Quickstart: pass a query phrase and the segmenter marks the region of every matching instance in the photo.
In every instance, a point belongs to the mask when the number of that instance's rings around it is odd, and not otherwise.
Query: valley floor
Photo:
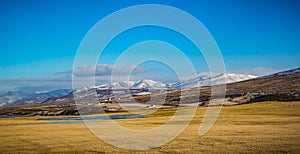
[[[0,119],[0,153],[300,153],[300,102],[262,102],[258,103],[223,107],[220,115],[217,121],[211,130],[203,136],[198,136],[198,130],[205,111],[207,107],[198,107],[196,115],[184,132],[175,139],[161,147],[143,151],[136,151],[121,149],[107,144],[96,137],[90,131],[84,124],[40,124],[42,120],[36,120],[42,117],[16,118],[4,118]],[[120,124],[126,127],[134,129],[147,129],[156,127],[170,119],[176,108],[170,108],[157,111],[146,118],[115,120]],[[45,120],[44,123],[50,122]]]

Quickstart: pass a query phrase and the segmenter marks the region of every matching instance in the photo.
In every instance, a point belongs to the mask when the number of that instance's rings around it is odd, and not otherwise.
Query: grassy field
[[[41,117],[0,119],[0,153],[134,153],[229,153],[300,153],[300,102],[262,102],[260,103],[223,107],[220,115],[215,125],[208,133],[203,136],[198,136],[198,129],[206,109],[205,107],[199,107],[195,116],[185,131],[174,140],[160,147],[144,151],[134,151],[121,149],[107,144],[93,135],[85,125],[81,124],[60,124],[16,125],[17,124],[29,124],[42,123],[36,119]],[[171,108],[158,111],[147,118],[139,119],[135,119],[117,120],[118,123],[129,128],[138,129],[146,129],[153,128],[167,121],[173,114],[176,108]],[[41,121],[46,123],[49,121]]]

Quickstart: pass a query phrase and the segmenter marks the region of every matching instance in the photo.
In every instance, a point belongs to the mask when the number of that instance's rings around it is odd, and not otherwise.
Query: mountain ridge
[[[182,90],[180,89],[167,89],[166,91],[141,89],[133,89],[129,90],[123,89],[120,90],[116,89],[97,89],[94,87],[83,92],[77,93],[71,93],[66,96],[49,98],[45,101],[39,104],[19,104],[12,107],[0,108],[0,115],[74,115],[78,114],[78,107],[83,109],[85,114],[98,113],[99,106],[102,106],[104,110],[111,111],[118,111],[122,109],[117,104],[132,104],[132,99],[142,103],[147,103],[151,97],[151,103],[157,105],[162,104],[168,106],[179,106],[180,101],[184,105],[189,105],[196,104],[207,105],[211,97],[211,90],[212,86],[203,86],[205,87],[191,88]],[[270,75],[237,82],[229,83],[227,85],[225,97],[227,105],[248,103],[260,101],[287,101],[300,100],[300,68],[295,69],[272,74]],[[225,74],[217,76],[224,78],[228,75]],[[35,109],[31,106],[36,106]],[[141,95],[135,95],[137,94],[143,94]],[[36,108],[40,108],[38,111]]]
[[[268,80],[273,80],[273,78],[280,78],[283,76],[288,75],[298,77],[298,76],[293,74],[300,74],[300,67],[295,69],[280,72],[265,76],[259,77],[250,75],[229,73],[225,73],[213,76],[205,75],[200,75],[195,78],[181,82],[170,84],[165,84],[160,82],[147,79],[135,81],[125,81],[117,82],[110,84],[104,84],[96,86],[85,87],[74,91],[70,90],[64,93],[59,93],[55,96],[55,91],[60,91],[60,89],[44,93],[26,94],[19,93],[17,92],[8,92],[9,96],[3,95],[0,96],[0,107],[12,106],[17,104],[28,103],[37,104],[42,103],[48,100],[55,100],[56,97],[63,100],[64,97],[71,97],[72,92],[79,93],[92,90],[93,89],[97,91],[101,90],[114,89],[144,89],[164,89],[166,90],[170,88],[192,88],[206,86],[212,86],[212,85],[228,83],[227,87],[228,93],[249,92],[254,92],[258,90],[256,89],[270,89],[265,91],[274,91],[276,92],[275,88],[271,90],[273,86],[266,83],[272,83]],[[284,78],[279,80],[283,83],[286,82],[292,82],[295,80],[285,81]],[[256,86],[257,83],[264,85],[268,85],[268,87]],[[113,97],[113,94],[109,94],[107,98]],[[281,84],[277,82],[271,81],[275,84]],[[136,93],[141,92],[140,90],[137,90]],[[105,93],[100,95],[105,97]],[[66,100],[72,101],[71,98]],[[248,84],[249,82],[253,82],[252,84]],[[16,95],[14,98],[13,94],[15,93]],[[292,89],[293,91],[298,90],[296,89]],[[158,90],[153,92],[159,92]],[[120,92],[121,95],[124,92]],[[12,100],[8,99],[11,98]]]

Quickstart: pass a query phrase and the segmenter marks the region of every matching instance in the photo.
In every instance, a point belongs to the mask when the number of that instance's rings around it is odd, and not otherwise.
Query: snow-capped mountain
[[[70,89],[59,89],[57,90],[45,92],[27,93],[19,91],[10,91],[0,97],[0,107],[10,106],[13,105],[23,103],[40,103],[48,99],[49,98],[66,96],[70,94],[73,91]]]
[[[192,79],[186,81],[180,82],[173,84],[171,84],[171,87],[176,88],[181,88],[179,87],[186,88],[203,86],[208,86],[221,84],[237,82],[251,79],[256,78],[257,78],[257,76],[241,74],[227,73],[223,73],[215,76],[206,75],[202,75]]]
[[[223,74],[216,75],[211,77],[210,75],[199,75],[198,77],[188,80],[181,82],[173,83],[169,84],[165,84],[161,82],[152,80],[146,79],[135,81],[126,81],[114,82],[111,84],[104,84],[97,86],[92,86],[86,87],[76,90],[76,93],[87,91],[91,89],[144,89],[156,89],[177,88],[181,88],[179,87],[186,88],[192,87],[207,86],[221,84],[229,83],[247,80],[252,79],[257,77],[257,76],[241,74],[225,73],[221,73]]]
[[[104,98],[113,95],[112,93],[108,93],[108,89],[114,89],[114,94],[118,93],[120,95],[124,95],[129,94],[133,92],[132,90],[136,89],[136,93],[140,92],[144,89],[163,91],[169,88],[187,88],[203,86],[207,86],[235,82],[256,78],[257,76],[241,74],[223,73],[215,76],[205,75],[200,75],[195,78],[181,82],[169,84],[165,84],[160,82],[147,79],[140,80],[136,81],[128,81],[114,82],[111,84],[105,84],[94,86],[90,86],[82,88],[75,90],[75,94],[83,98],[88,98],[90,97],[89,93],[95,96],[94,90],[101,91],[103,92],[97,93],[98,97],[102,97]],[[13,92],[9,92],[6,94],[0,96],[0,107],[10,106],[23,103],[30,104],[32,103],[37,104],[43,103],[45,101],[52,98],[67,96],[73,91],[69,89],[60,89],[53,91],[45,92],[29,93]],[[132,91],[128,91],[129,88]]]
[[[45,92],[37,92],[33,95],[38,96],[53,97],[58,97],[65,96],[71,93],[73,91],[70,89],[59,89],[57,90]]]
[[[8,91],[8,92],[0,96],[0,107],[6,106],[17,101],[22,99],[28,95],[29,94],[19,91]]]
[[[143,79],[144,80],[140,80],[134,83],[134,86],[133,84],[132,88],[139,89],[144,88],[148,88],[161,89],[166,88],[166,84],[164,84],[158,81],[149,80]]]
[[[149,89],[153,88],[154,89],[162,89],[166,88],[166,84],[164,84],[158,81],[149,80],[147,79],[142,79],[144,80],[132,81],[126,81],[114,82],[111,84],[103,84],[96,86],[92,86],[86,87],[76,90],[76,93],[87,91],[90,89],[143,89],[141,88]]]
[[[116,89],[127,89],[132,87],[135,83],[135,81],[119,81],[121,82],[116,82],[112,83],[111,88]]]

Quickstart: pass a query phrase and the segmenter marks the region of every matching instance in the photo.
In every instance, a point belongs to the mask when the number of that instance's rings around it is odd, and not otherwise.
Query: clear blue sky
[[[222,0],[218,1],[178,0],[167,1],[151,0],[98,0],[93,1],[65,0],[61,1],[57,0],[2,0],[0,3],[0,49],[1,53],[0,60],[1,73],[0,80],[27,78],[28,79],[57,77],[56,73],[71,70],[76,51],[81,41],[89,29],[102,18],[118,10],[129,6],[141,4],[163,4],[173,6],[185,11],[194,16],[206,26],[213,36],[221,51],[224,59],[227,70],[232,71],[248,70],[251,74],[251,69],[260,68],[264,68],[267,70],[281,70],[295,68],[300,66],[300,2],[296,0]],[[147,27],[145,32],[140,32],[144,29],[134,29],[128,36],[135,39],[128,39],[119,46],[118,50],[114,50],[115,46],[108,47],[104,55],[111,58],[107,58],[100,63],[112,64],[122,48],[134,42],[150,39],[159,39],[170,42],[179,47],[181,46],[190,59],[198,66],[206,65],[201,60],[201,55],[195,53],[192,45],[182,44],[185,40],[177,36],[177,34],[154,27]],[[152,36],[153,32],[158,32],[165,35],[156,36]],[[197,72],[206,71],[201,67],[197,67]],[[124,37],[128,34],[125,33],[118,38]]]

